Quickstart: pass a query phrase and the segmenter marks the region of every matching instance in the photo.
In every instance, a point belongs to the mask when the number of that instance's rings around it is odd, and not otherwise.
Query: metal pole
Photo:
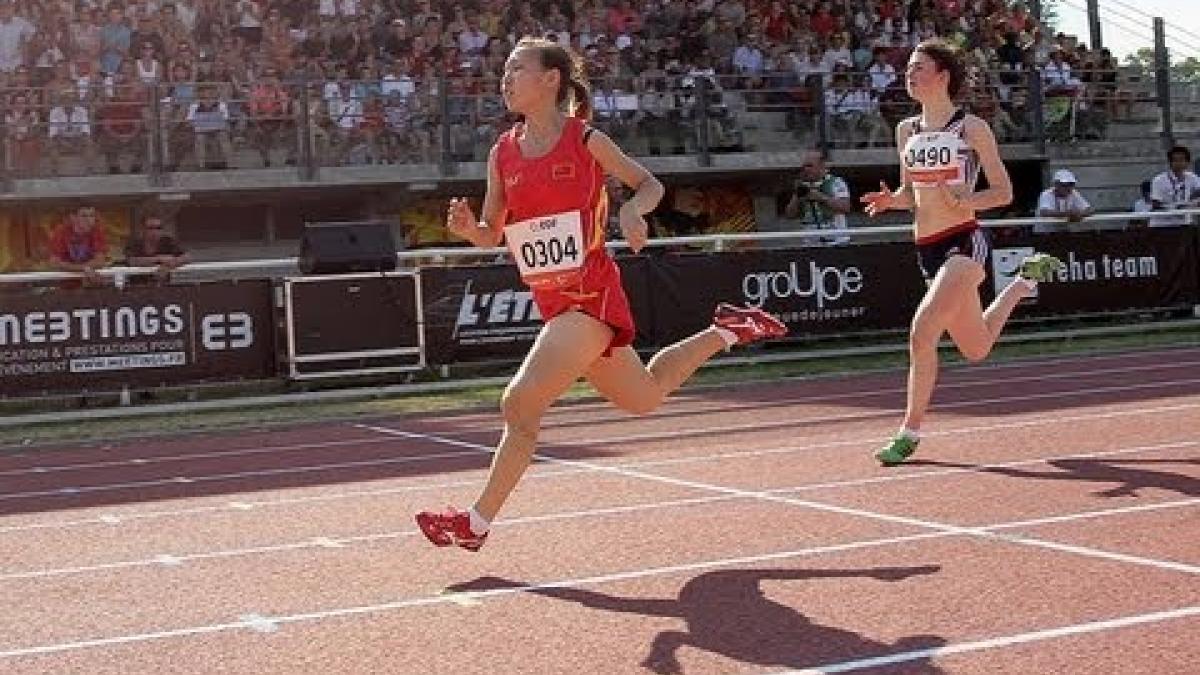
[[[166,187],[169,183],[169,177],[165,170],[165,163],[166,143],[167,133],[164,127],[166,122],[162,105],[160,87],[159,83],[155,82],[150,89],[150,109],[149,118],[153,126],[150,130],[149,147],[149,174],[150,184],[157,187]]]
[[[825,76],[817,75],[814,79],[815,83],[811,90],[813,91],[812,100],[818,111],[816,119],[817,129],[817,144],[823,157],[827,158],[831,155],[832,143],[830,128],[831,122],[825,101],[826,89]]]
[[[456,175],[457,169],[452,159],[453,143],[450,124],[449,93],[449,79],[443,70],[438,76],[440,119],[441,123],[440,134],[440,172],[442,176]]]
[[[699,76],[695,77],[696,102],[695,119],[697,126],[698,159],[701,166],[711,166],[712,162],[708,122],[708,107],[710,83],[707,76]]]
[[[1094,50],[1102,48],[1102,34],[1099,11],[1099,0],[1087,0],[1087,13],[1090,32],[1090,47]]]
[[[1028,100],[1033,119],[1033,139],[1036,153],[1040,156],[1045,156],[1047,148],[1046,142],[1044,100],[1041,77],[1041,72],[1035,67],[1028,69],[1028,83],[1029,93]]]
[[[1163,18],[1155,16],[1153,20],[1154,39],[1155,75],[1157,90],[1158,104],[1160,108],[1161,124],[1161,136],[1164,148],[1168,149],[1175,145],[1172,120],[1171,91],[1169,70],[1170,58],[1165,41],[1165,24]]]
[[[310,181],[316,179],[318,170],[318,159],[314,150],[314,141],[315,129],[311,126],[316,123],[310,112],[310,99],[309,80],[307,74],[300,81],[299,112],[297,122],[299,147],[299,156],[297,164],[300,181]]]

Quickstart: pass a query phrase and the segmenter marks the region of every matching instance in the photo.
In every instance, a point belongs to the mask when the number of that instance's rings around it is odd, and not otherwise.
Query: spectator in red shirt
[[[835,25],[835,20],[832,14],[829,2],[822,2],[817,11],[811,18],[810,24],[811,30],[823,39],[827,38],[834,29]]]
[[[607,26],[611,35],[618,35],[624,33],[632,33],[641,29],[641,18],[637,11],[632,8],[629,0],[620,0],[617,5],[609,9],[607,17]]]
[[[97,271],[108,263],[108,247],[103,228],[99,223],[96,207],[84,205],[76,208],[67,214],[66,218],[52,232],[49,245],[50,265],[57,270],[82,273],[87,282],[98,282],[101,278]]]

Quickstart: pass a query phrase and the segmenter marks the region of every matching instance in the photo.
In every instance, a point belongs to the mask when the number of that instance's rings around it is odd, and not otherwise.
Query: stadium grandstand
[[[0,674],[107,674],[692,675],[845,673],[1200,673],[1200,176],[1200,37],[1191,0],[0,0],[0,585]],[[571,59],[548,41],[571,47],[590,84],[591,129],[561,109]]]
[[[1012,215],[1032,215],[1043,180],[1061,167],[1073,170],[1095,207],[1124,211],[1138,196],[1138,185],[1160,168],[1161,98],[1174,93],[1173,132],[1183,136],[1195,127],[1195,95],[1182,84],[1160,91],[1154,73],[1123,67],[1108,52],[1047,28],[1022,4],[998,0],[803,2],[499,2],[458,3],[340,0],[304,2],[215,1],[7,2],[0,11],[0,74],[4,83],[3,190],[15,207],[4,216],[4,272],[45,268],[45,231],[61,214],[65,198],[87,199],[102,209],[116,248],[139,212],[152,207],[169,215],[167,225],[199,260],[294,254],[303,221],[386,217],[409,247],[450,244],[430,203],[457,193],[479,195],[486,149],[509,124],[497,87],[505,56],[519,35],[539,35],[567,44],[584,56],[593,83],[596,124],[674,186],[710,186],[752,208],[720,221],[726,229],[793,229],[781,206],[806,149],[820,148],[857,193],[893,169],[893,123],[912,112],[901,77],[910,48],[921,39],[939,35],[968,53],[972,83],[963,103],[992,124],[1019,179]],[[672,231],[668,219],[659,219],[659,234],[698,233]]]

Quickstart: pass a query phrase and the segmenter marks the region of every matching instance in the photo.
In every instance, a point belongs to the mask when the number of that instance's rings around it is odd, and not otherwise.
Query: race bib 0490
[[[562,288],[576,283],[580,275],[586,252],[583,236],[581,212],[570,211],[509,224],[505,226],[505,237],[508,247],[518,266],[522,279],[532,288]]]
[[[957,133],[949,132],[926,132],[915,134],[910,138],[905,147],[902,160],[913,185],[919,187],[932,187],[943,181],[949,185],[959,185],[965,181],[965,143]]]

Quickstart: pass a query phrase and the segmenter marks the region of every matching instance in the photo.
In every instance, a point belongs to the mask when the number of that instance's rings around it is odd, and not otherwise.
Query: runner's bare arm
[[[490,248],[498,246],[503,239],[503,232],[507,211],[504,199],[503,184],[496,162],[497,147],[493,146],[489,154],[487,187],[481,210],[481,218],[477,221],[466,199],[459,198],[451,199],[447,216],[447,227],[454,234],[481,248]]]
[[[664,189],[660,181],[641,165],[629,157],[603,132],[593,131],[588,138],[587,147],[607,175],[613,176],[634,190],[634,195],[620,207],[619,222],[625,239],[635,253],[641,250],[648,241],[648,227],[643,216],[653,210],[663,198]]]
[[[910,210],[916,207],[911,180],[908,175],[903,156],[905,146],[912,134],[912,128],[909,119],[898,123],[896,130],[896,139],[900,160],[901,182],[897,190],[892,191],[885,181],[880,181],[880,191],[864,194],[859,201],[865,205],[867,214],[873,217],[889,210]]]
[[[608,136],[599,130],[594,130],[589,137],[586,145],[607,175],[613,176],[635,191],[634,195],[622,208],[633,208],[639,216],[647,214],[657,206],[664,194],[664,189],[660,181],[650,173],[647,169],[624,153],[618,145]]]
[[[898,124],[896,132],[898,151],[901,155],[900,168],[900,184],[896,191],[892,193],[892,209],[910,210],[916,207],[912,184],[903,157],[904,149],[913,132],[911,120],[906,120]]]
[[[967,142],[978,154],[981,167],[988,182],[988,189],[966,195],[963,199],[964,205],[975,211],[980,211],[1007,206],[1012,202],[1013,191],[1010,177],[1000,155],[995,137],[988,123],[971,114],[965,121],[965,137]]]

